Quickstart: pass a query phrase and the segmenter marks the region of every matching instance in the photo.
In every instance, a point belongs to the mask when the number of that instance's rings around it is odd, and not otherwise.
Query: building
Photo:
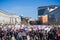
[[[50,25],[51,23],[55,24],[53,23],[58,24],[60,24],[60,7],[58,7],[58,8],[51,12],[50,12],[48,17],[49,19],[48,18]]]
[[[28,23],[29,17],[21,17],[21,24],[28,25]]]
[[[46,21],[46,23],[51,24],[60,24],[60,17],[59,19],[60,15],[60,6],[58,5],[49,5],[51,6],[46,6],[38,7],[38,19],[43,25]],[[43,21],[44,19],[44,23]],[[45,16],[46,15],[48,16]]]
[[[40,22],[44,24],[48,23],[48,15],[42,15],[44,16],[39,16],[39,18]]]
[[[49,13],[50,12],[51,12],[59,7],[58,5],[51,5],[49,6],[44,6],[38,7],[38,16],[43,15],[45,15]]]
[[[9,13],[2,10],[0,10],[0,24],[20,24],[21,20],[22,19],[18,16],[14,14],[9,14]]]
[[[29,20],[29,24],[32,25],[37,25],[36,19],[30,18]]]

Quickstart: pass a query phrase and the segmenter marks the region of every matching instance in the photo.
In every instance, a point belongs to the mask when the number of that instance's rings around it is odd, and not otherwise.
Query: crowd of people
[[[25,30],[20,28],[18,29],[13,28],[15,29],[11,28],[13,27],[9,28],[5,27],[0,27],[0,40],[60,40],[60,32],[58,35],[57,28],[53,27],[47,32],[47,30],[41,29],[35,30],[32,28],[29,29],[31,30]]]

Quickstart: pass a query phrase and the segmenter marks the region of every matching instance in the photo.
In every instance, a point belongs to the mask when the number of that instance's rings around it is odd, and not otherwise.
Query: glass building
[[[52,6],[46,6],[38,7],[38,16],[39,16],[43,15],[48,14],[59,7],[60,6],[54,5],[50,5]]]
[[[48,23],[58,23],[59,22],[60,24],[60,6],[58,5],[49,5],[51,6],[46,6],[38,7],[38,18],[45,15],[48,15],[47,19],[48,17]],[[41,20],[40,18],[39,20]]]

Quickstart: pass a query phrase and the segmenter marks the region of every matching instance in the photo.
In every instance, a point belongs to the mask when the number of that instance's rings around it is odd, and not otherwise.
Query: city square
[[[47,1],[41,0],[0,0],[0,40],[60,40],[60,1],[58,0],[45,0]]]

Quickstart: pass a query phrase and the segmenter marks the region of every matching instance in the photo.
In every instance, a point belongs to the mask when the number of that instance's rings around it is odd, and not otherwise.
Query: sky
[[[56,5],[60,5],[60,0],[0,0],[0,9],[12,14],[15,14],[21,16],[21,15],[25,17],[31,17],[35,19],[39,18],[38,17],[38,9],[37,8],[41,6]]]

